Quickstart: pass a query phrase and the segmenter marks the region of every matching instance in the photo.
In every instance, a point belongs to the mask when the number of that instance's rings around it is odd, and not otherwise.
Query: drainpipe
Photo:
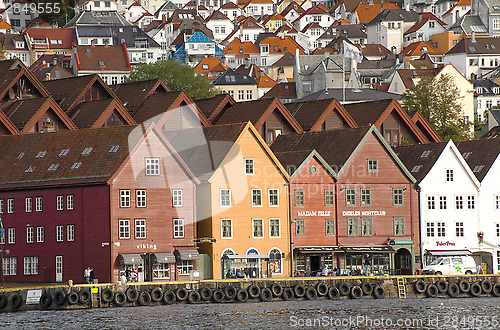
[[[292,219],[292,214],[291,193],[291,182],[289,183],[285,183],[284,186],[288,186],[288,202],[289,206],[288,210],[289,226],[290,243],[290,247],[291,271],[291,277],[294,277],[294,251],[293,232],[292,227],[294,222]]]

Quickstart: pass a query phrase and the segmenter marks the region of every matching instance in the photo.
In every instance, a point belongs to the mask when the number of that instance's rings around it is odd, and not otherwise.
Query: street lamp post
[[[294,248],[293,235],[292,224],[296,222],[292,219],[292,214],[291,193],[291,183],[287,183],[283,185],[288,187],[288,200],[289,208],[288,212],[289,216],[289,225],[290,231],[289,229],[290,241],[290,246],[291,272],[291,276],[294,277]]]

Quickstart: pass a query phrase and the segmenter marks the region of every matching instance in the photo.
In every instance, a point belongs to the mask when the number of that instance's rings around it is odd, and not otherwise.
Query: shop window
[[[275,248],[276,249],[271,249],[268,255],[269,255],[269,268],[272,273],[282,273],[282,256],[281,251]]]
[[[177,269],[178,275],[189,275],[190,273],[194,268],[194,262],[191,260],[179,260],[177,263]]]
[[[156,279],[169,279],[170,277],[170,264],[166,263],[154,263],[153,266],[153,278]]]

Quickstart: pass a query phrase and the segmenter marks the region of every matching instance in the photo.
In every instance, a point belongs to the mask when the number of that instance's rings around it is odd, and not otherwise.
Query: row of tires
[[[56,290],[53,296],[50,292],[46,292],[41,295],[39,302],[40,307],[43,309],[48,309],[53,304],[60,306],[64,305],[66,303],[73,305],[77,303],[84,304],[88,304],[91,298],[90,291],[84,289],[78,292],[73,292],[68,294],[61,290]],[[17,310],[24,304],[24,300],[20,294],[16,293],[9,298],[4,294],[0,294],[0,310],[4,309],[8,305],[13,311]]]
[[[441,279],[433,283],[427,284],[421,278],[414,283],[414,288],[415,292],[421,294],[425,293],[429,297],[435,297],[440,293],[445,293],[452,298],[456,297],[461,293],[469,294],[474,297],[478,297],[482,294],[491,294],[496,297],[500,297],[500,283],[493,283],[486,279],[479,282],[470,283],[467,279],[462,279],[456,283],[448,283],[445,279]]]
[[[341,283],[336,286],[328,286],[323,283],[319,283],[315,286],[304,286],[300,284],[290,287],[284,288],[280,283],[275,283],[268,287],[261,288],[254,284],[250,285],[246,290],[236,288],[230,285],[228,285],[221,289],[211,289],[207,287],[203,287],[198,290],[188,290],[184,287],[180,287],[174,290],[163,290],[160,288],[155,288],[150,291],[143,291],[139,292],[135,287],[129,287],[125,292],[121,291],[115,292],[109,288],[102,289],[100,296],[103,303],[113,303],[117,306],[122,306],[128,302],[132,303],[136,302],[139,305],[146,306],[153,302],[162,302],[166,304],[170,304],[187,301],[192,304],[211,301],[217,303],[226,302],[245,302],[250,299],[258,299],[265,302],[272,300],[274,298],[280,298],[283,300],[302,299],[313,300],[319,297],[327,297],[330,299],[337,299],[343,296],[349,296],[354,299],[358,299],[365,295],[372,295],[376,298],[385,298],[385,289],[379,285],[374,286],[368,282],[364,282],[360,285],[349,286],[347,283]]]

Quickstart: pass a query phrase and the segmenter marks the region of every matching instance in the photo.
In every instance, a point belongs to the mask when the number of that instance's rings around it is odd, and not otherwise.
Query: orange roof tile
[[[306,55],[303,49],[292,37],[286,36],[283,38],[271,36],[264,39],[260,44],[269,44],[269,53],[272,54],[286,53],[287,51],[294,54],[296,49],[299,49],[299,53],[302,55]]]
[[[219,65],[221,65],[225,67],[222,63],[220,59],[213,57],[208,57],[204,58],[195,66],[194,71],[196,73],[206,73],[210,72],[214,69]],[[203,69],[203,65],[208,65],[208,69]],[[226,70],[224,67],[224,71]]]
[[[427,43],[423,41],[419,41],[412,43],[405,48],[400,52],[400,55],[411,56],[420,56],[420,51],[424,46],[427,47],[427,52],[430,53],[438,53],[437,50]]]
[[[8,23],[4,20],[3,20],[1,21],[0,22],[0,29],[13,29],[13,27]]]
[[[357,8],[356,9],[357,16],[360,23],[369,23],[374,18],[382,11],[386,9],[402,9],[395,4],[391,3],[384,3],[382,4],[359,4]],[[383,6],[382,10],[381,6]]]
[[[235,38],[226,46],[225,50],[225,54],[241,54],[239,53],[246,54],[252,53],[256,54],[260,53],[260,50],[251,42],[247,41],[243,42],[238,38]],[[242,47],[242,51],[240,53],[240,47]]]
[[[351,23],[346,20],[341,18],[342,19],[338,19],[334,21],[332,25],[348,25]]]
[[[275,81],[266,75],[262,75],[258,78],[257,79],[257,87],[260,88],[273,88],[276,83]]]

